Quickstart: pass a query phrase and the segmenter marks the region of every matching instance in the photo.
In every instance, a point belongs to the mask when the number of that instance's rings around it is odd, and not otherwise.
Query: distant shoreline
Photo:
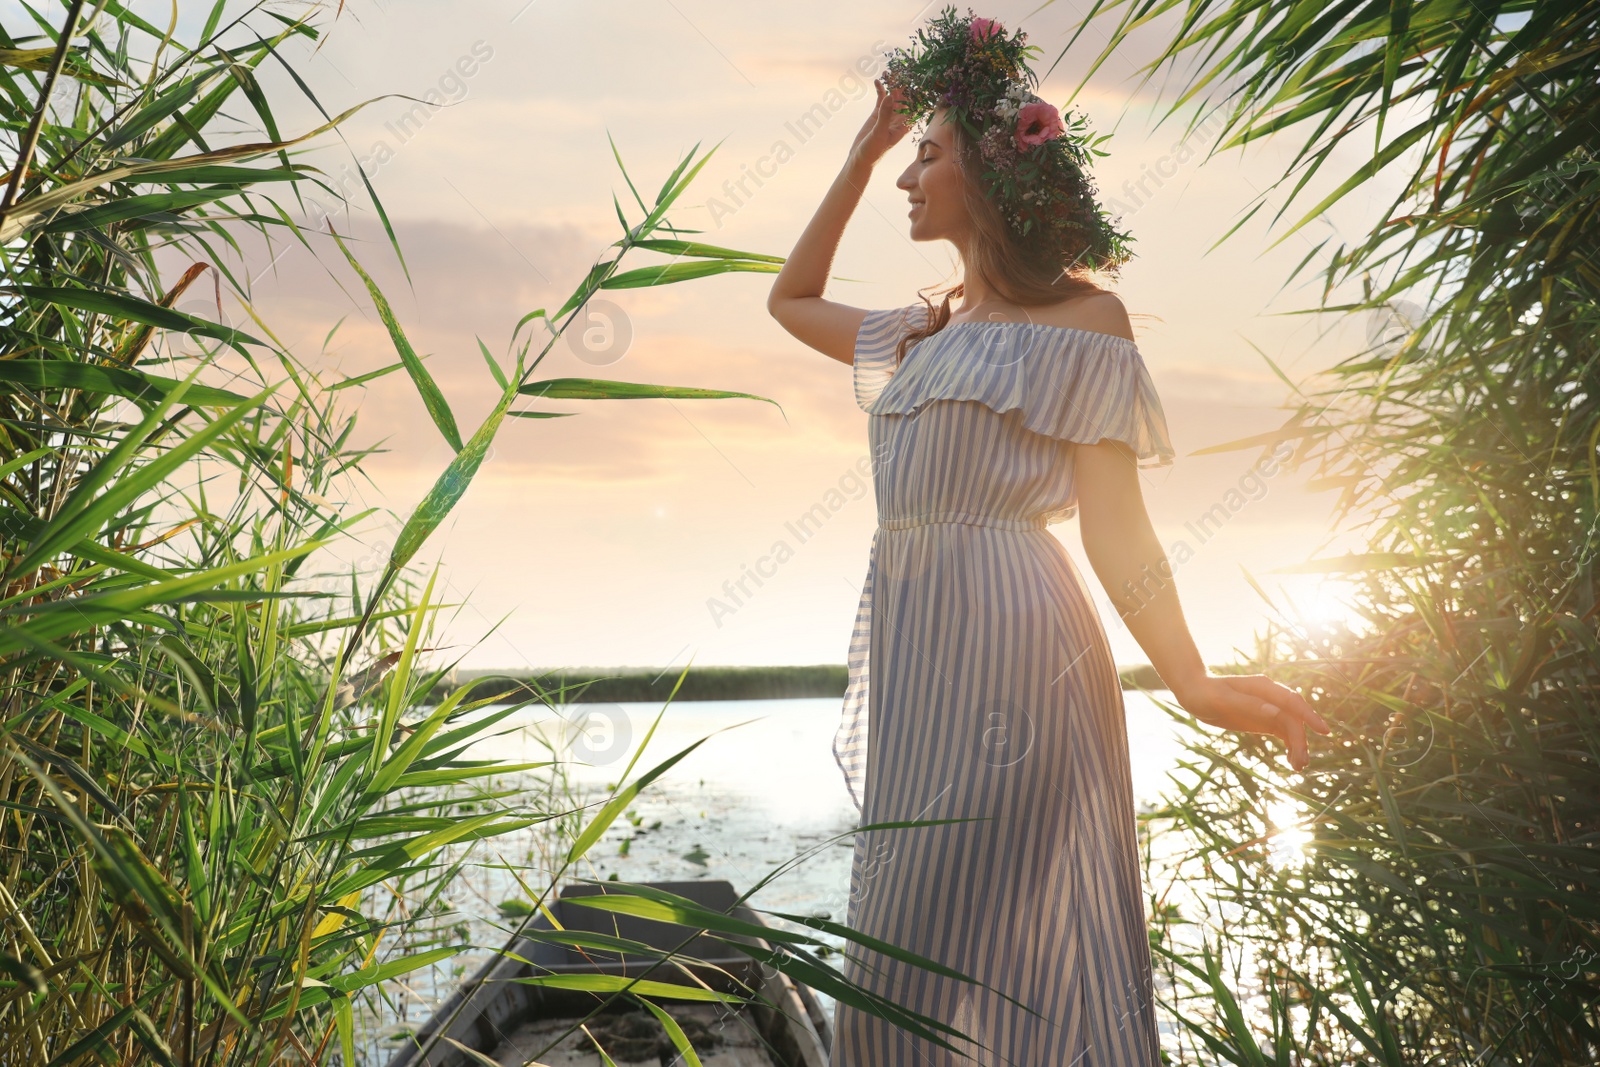
[[[469,699],[506,696],[520,699],[537,696],[532,681],[559,703],[640,702],[665,701],[677,683],[683,668],[587,667],[540,670],[460,670],[436,688],[436,698],[467,682],[482,678]],[[794,666],[691,666],[673,700],[738,700],[843,697],[849,676],[844,663]],[[1117,668],[1123,690],[1166,689],[1159,676],[1148,663]]]

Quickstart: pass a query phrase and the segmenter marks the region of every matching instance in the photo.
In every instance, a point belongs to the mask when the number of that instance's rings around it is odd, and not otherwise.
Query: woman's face
[[[897,179],[897,187],[905,190],[910,201],[910,238],[919,241],[947,239],[960,244],[970,224],[968,210],[963,197],[963,173],[957,162],[954,124],[946,121],[949,112],[939,108],[931,116],[926,133],[916,145],[916,157]]]

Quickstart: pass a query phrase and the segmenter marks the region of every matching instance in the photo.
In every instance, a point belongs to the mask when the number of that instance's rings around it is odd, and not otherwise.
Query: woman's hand
[[[1208,676],[1173,694],[1179,704],[1202,722],[1237,732],[1262,733],[1278,736],[1286,742],[1291,766],[1302,772],[1307,764],[1306,729],[1308,725],[1322,734],[1331,733],[1328,725],[1299,694],[1263,675]]]
[[[869,165],[874,164],[905,136],[911,125],[907,117],[893,110],[903,101],[901,90],[896,87],[891,93],[880,78],[874,80],[877,96],[876,106],[857,135],[850,151],[851,157]]]

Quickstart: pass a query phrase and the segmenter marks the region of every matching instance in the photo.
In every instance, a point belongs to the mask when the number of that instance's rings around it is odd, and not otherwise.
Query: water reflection
[[[581,877],[630,881],[724,877],[742,893],[783,863],[813,853],[750,898],[754,908],[846,919],[853,828],[859,819],[831,750],[841,708],[836,697],[779,700],[673,702],[664,711],[658,703],[576,704],[559,713],[542,707],[516,711],[462,755],[466,759],[541,763],[562,752],[566,784],[585,824],[621,778],[631,781],[695,742],[699,745],[644,791],[573,871]],[[441,926],[465,935],[466,949],[446,965],[414,973],[396,984],[383,1018],[370,1018],[368,1062],[383,1063],[398,1029],[413,1028],[497,947],[517,924],[527,897],[518,877],[536,892],[544,890],[561,845],[547,829],[535,828],[473,846],[466,868],[447,885],[440,903]],[[1144,692],[1124,692],[1135,799],[1145,809],[1165,790],[1182,751],[1172,721]],[[483,791],[504,794],[495,802],[536,811],[554,811],[564,792],[538,771],[483,782]],[[831,1015],[832,1001],[818,997]],[[1152,694],[1170,703],[1169,692]]]
[[[669,772],[670,786],[690,783],[711,793],[737,794],[778,824],[830,822],[855,815],[830,747],[839,721],[839,701],[833,697],[796,699],[674,702],[665,709],[654,703],[574,704],[559,714],[546,708],[523,710],[505,721],[506,730],[471,747],[468,758],[519,761],[547,758],[550,745],[569,744],[586,763],[569,764],[572,781],[601,787],[614,780],[637,754],[634,775],[701,739],[707,739]],[[1170,718],[1142,691],[1124,691],[1135,800],[1152,802],[1163,789],[1181,751]],[[1153,695],[1171,703],[1171,693],[1156,691]]]

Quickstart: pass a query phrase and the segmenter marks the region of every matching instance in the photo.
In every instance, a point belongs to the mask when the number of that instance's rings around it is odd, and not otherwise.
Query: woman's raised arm
[[[847,365],[853,363],[855,339],[867,310],[825,299],[822,295],[844,229],[859,202],[877,161],[907,133],[908,123],[893,110],[900,94],[887,92],[881,81],[874,81],[879,96],[874,111],[858,133],[844,165],[774,281],[767,303],[768,311],[787,331],[809,346]]]

